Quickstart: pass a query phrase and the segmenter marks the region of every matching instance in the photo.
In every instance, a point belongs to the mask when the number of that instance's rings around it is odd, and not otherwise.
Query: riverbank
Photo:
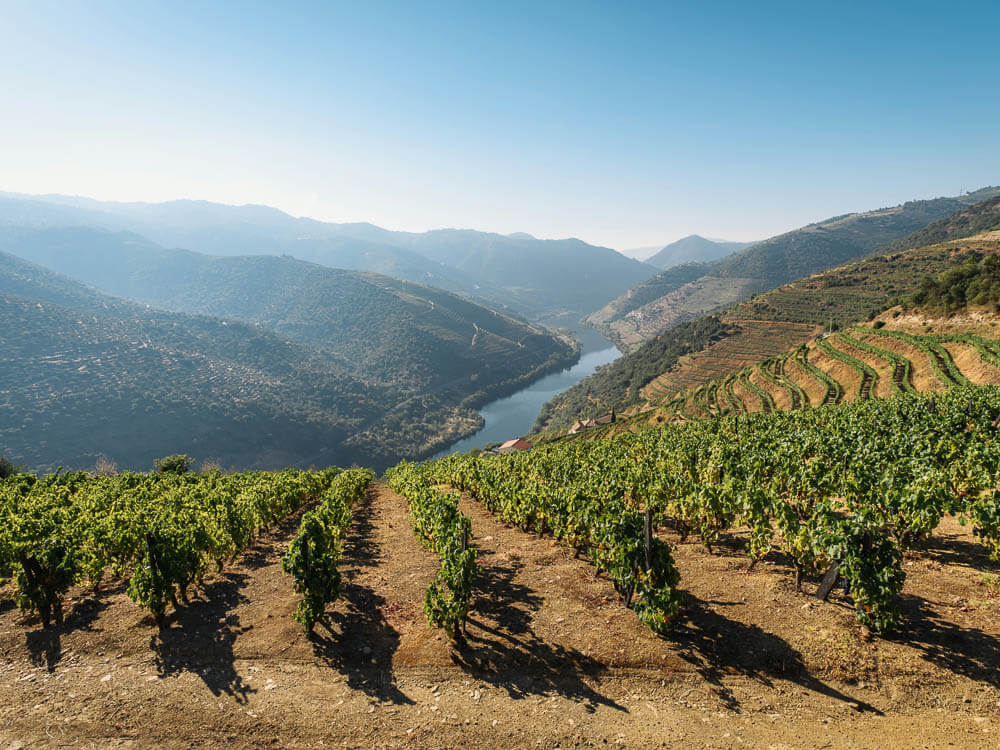
[[[542,406],[558,394],[589,376],[599,367],[617,359],[622,354],[611,342],[595,333],[589,332],[581,337],[581,356],[576,364],[559,372],[547,375],[513,394],[486,404],[479,411],[485,425],[476,433],[452,444],[431,457],[438,458],[458,453],[462,453],[530,433]]]

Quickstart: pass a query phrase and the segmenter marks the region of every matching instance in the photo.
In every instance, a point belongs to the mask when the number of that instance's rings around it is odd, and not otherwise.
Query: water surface
[[[482,448],[489,444],[501,442],[524,435],[530,432],[543,405],[560,393],[594,372],[597,367],[614,361],[622,353],[605,339],[600,339],[599,348],[584,351],[578,363],[570,368],[547,376],[511,395],[486,404],[480,411],[485,420],[485,426],[474,435],[461,440],[438,453],[432,458],[438,458],[456,453],[464,453],[476,448]]]

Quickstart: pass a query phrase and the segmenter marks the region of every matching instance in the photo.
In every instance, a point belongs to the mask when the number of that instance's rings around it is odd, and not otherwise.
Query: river
[[[544,377],[514,394],[486,404],[480,411],[485,421],[485,426],[475,434],[459,441],[432,457],[439,458],[457,453],[464,453],[476,448],[522,436],[530,432],[543,405],[557,395],[591,374],[600,366],[612,362],[621,355],[618,349],[605,339],[590,333],[585,339],[580,360],[573,367]]]

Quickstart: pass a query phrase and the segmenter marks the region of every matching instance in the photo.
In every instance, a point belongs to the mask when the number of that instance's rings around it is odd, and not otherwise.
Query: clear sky
[[[663,244],[690,233],[741,240],[762,238],[827,216],[1000,183],[1000,2],[978,2],[585,2],[263,2],[63,2],[2,0],[0,18],[0,191],[69,193],[105,199],[157,201],[189,196],[229,203],[261,203],[329,221],[369,221],[395,230],[458,227],[581,239],[618,248]]]

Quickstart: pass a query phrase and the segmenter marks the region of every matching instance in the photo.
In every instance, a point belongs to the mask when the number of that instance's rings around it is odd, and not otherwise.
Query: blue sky
[[[230,3],[58,2],[6,0],[0,20],[0,191],[71,193],[115,200],[163,200],[187,196],[231,203],[261,203],[330,221],[363,221],[413,231],[450,226],[581,239],[618,248],[664,244],[690,232],[734,239],[759,239],[827,216],[1000,183],[1000,68],[997,61],[1000,2],[801,3],[477,2]]]

